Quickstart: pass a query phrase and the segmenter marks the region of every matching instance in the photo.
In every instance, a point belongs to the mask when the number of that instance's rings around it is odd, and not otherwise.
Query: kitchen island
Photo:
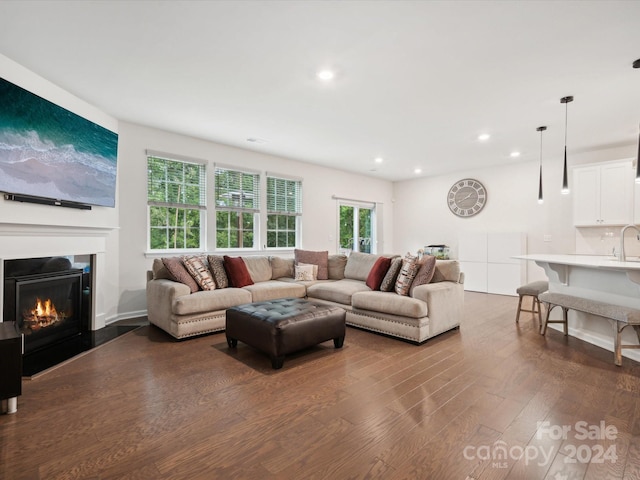
[[[610,256],[545,254],[532,254],[514,257],[524,260],[533,261],[545,271],[549,281],[549,291],[633,308],[640,309],[640,261],[620,261]],[[579,312],[569,311],[569,334],[588,342],[613,352],[613,330],[608,322],[600,318]],[[629,328],[623,332],[623,343],[637,344],[638,340],[633,329]],[[623,356],[640,362],[640,350],[623,350]],[[561,329],[555,325],[549,325],[549,328]],[[552,314],[559,315],[555,309]]]

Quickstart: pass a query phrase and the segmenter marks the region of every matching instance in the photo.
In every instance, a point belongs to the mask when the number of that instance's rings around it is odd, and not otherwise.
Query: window
[[[298,245],[300,219],[302,211],[301,202],[301,180],[281,178],[267,174],[267,248],[294,248]]]
[[[259,237],[258,233],[260,201],[259,174],[228,169],[216,166],[215,171],[216,232],[216,248],[257,248]]]
[[[375,253],[375,204],[360,204],[341,202],[339,205],[339,246],[340,252],[344,253],[352,251],[367,253]]]
[[[148,153],[147,159],[148,167],[148,198],[149,232],[148,245],[150,250],[199,249],[204,245],[204,212],[206,208],[206,184],[205,165],[198,163],[166,158]]]

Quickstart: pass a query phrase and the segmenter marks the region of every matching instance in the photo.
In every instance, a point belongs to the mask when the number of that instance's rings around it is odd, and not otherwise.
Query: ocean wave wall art
[[[111,131],[38,96],[12,83],[0,78],[0,191],[9,193],[41,197],[84,204],[111,207],[115,207],[118,135]]]

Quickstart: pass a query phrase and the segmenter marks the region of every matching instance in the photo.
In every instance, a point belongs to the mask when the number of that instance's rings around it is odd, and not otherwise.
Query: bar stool
[[[539,298],[540,294],[548,290],[548,281],[536,281],[519,287],[516,291],[519,296],[518,308],[516,318],[516,323],[519,323],[519,317],[521,312],[529,312],[535,314],[537,313],[538,317],[539,325],[542,326],[541,305]],[[526,309],[522,308],[523,297],[528,296],[532,297],[532,304],[531,309]]]

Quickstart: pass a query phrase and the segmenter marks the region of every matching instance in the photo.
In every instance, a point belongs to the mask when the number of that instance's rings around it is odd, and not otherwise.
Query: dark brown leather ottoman
[[[274,369],[282,368],[285,355],[333,339],[335,348],[342,348],[345,335],[345,312],[342,308],[314,303],[300,298],[289,298],[246,304],[227,309],[226,314],[226,332],[227,342],[230,348],[235,348],[239,340],[269,355]]]

